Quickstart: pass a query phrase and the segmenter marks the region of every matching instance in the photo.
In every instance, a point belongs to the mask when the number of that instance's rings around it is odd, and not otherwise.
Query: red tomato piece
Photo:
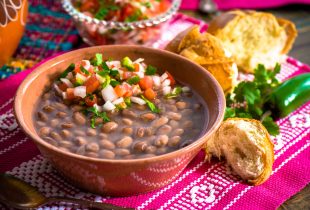
[[[85,101],[86,105],[91,107],[92,106],[97,103],[97,99],[96,95],[92,94],[94,95],[87,96],[85,99]]]
[[[133,95],[133,92],[131,86],[128,84],[125,83],[121,86],[123,86],[126,92],[124,95],[124,97],[129,97]]]
[[[170,79],[170,84],[171,86],[175,85],[176,81],[175,83],[175,80],[171,74],[167,71],[165,72],[168,76],[169,81]]]
[[[154,100],[155,99],[157,94],[156,93],[153,89],[149,88],[144,91],[144,95],[147,99],[152,100]]]
[[[144,78],[140,79],[139,84],[139,85],[141,88],[141,89],[145,90],[149,88],[152,88],[153,86],[153,80],[151,76],[145,76]]]
[[[92,75],[84,84],[86,87],[86,91],[89,95],[89,93],[93,93],[100,85],[99,81],[98,80],[95,75]]]
[[[135,70],[133,71],[138,72],[139,72],[140,66],[138,63],[134,63],[134,66]]]
[[[124,94],[125,96],[126,90],[122,85],[117,85],[114,89],[115,93],[120,97],[122,97]]]
[[[133,73],[128,71],[124,71],[122,77],[123,80],[125,80],[133,76]]]
[[[66,92],[66,96],[68,100],[73,100],[75,97],[74,92],[74,88],[67,88]]]
[[[65,83],[61,82],[58,84],[59,89],[63,91],[67,91],[66,90],[68,87]]]

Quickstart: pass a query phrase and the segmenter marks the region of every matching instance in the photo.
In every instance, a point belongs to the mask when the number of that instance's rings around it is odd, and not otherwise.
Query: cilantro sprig
[[[94,128],[95,128],[95,122],[97,118],[101,118],[103,121],[104,122],[110,122],[110,121],[109,117],[108,117],[106,112],[100,112],[94,107],[90,107],[85,110],[86,115],[88,113],[92,113],[92,116],[90,121],[91,123],[91,127]]]
[[[156,106],[156,105],[147,99],[142,95],[141,94],[141,98],[145,101],[147,105],[150,109],[151,111],[155,113],[159,113],[160,111],[161,110],[157,107]]]
[[[233,93],[227,95],[226,100],[227,105],[224,119],[236,117],[255,119],[260,120],[265,127],[271,135],[275,135],[279,134],[279,127],[271,116],[271,112],[264,107],[265,104],[268,100],[273,90],[280,84],[276,77],[276,76],[280,71],[281,68],[279,64],[276,65],[273,71],[268,71],[263,65],[259,64],[255,70],[254,75],[255,76],[253,81],[244,81],[238,84]]]

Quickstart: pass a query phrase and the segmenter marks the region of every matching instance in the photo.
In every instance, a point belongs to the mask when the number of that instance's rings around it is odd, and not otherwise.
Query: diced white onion
[[[95,104],[92,106],[100,112],[102,111],[102,107],[97,104]]]
[[[190,88],[186,86],[182,87],[182,92],[190,92]]]
[[[72,72],[70,72],[68,73],[66,78],[70,80],[71,78],[72,80],[73,76]]]
[[[104,83],[106,79],[103,77],[97,74],[96,73],[96,77],[100,84]]]
[[[170,86],[166,86],[164,87],[163,87],[162,91],[164,95],[166,95],[170,93],[171,91],[171,87]]]
[[[102,96],[105,101],[114,101],[117,97],[117,96],[112,86],[110,85],[108,85],[108,86],[103,89],[102,88],[101,94],[102,92]]]
[[[63,99],[67,99],[67,93],[66,92],[62,92],[62,95]]]
[[[167,73],[163,73],[165,74],[162,74],[160,78],[161,80],[162,81],[163,81],[168,78],[168,74]]]
[[[140,87],[138,86],[140,85],[133,85],[132,87],[132,91],[134,96],[138,95],[142,92]]]
[[[74,87],[73,86],[73,85],[70,81],[69,79],[65,78],[60,78],[60,80],[64,83],[70,88]]]
[[[89,70],[91,66],[90,61],[88,60],[82,60],[82,66],[87,70]]]
[[[79,73],[77,73],[76,76],[76,80],[80,80],[84,82],[87,80],[87,77],[86,77]]]
[[[79,87],[75,87],[74,90],[74,95],[79,97],[84,98],[86,97],[86,86],[77,86]]]
[[[62,94],[62,92],[59,88],[57,84],[54,83],[54,87],[58,94]]]
[[[152,76],[153,82],[154,82],[154,86],[158,88],[160,86],[161,82],[160,77],[158,76]]]
[[[132,62],[134,63],[140,63],[144,61],[144,58],[139,58],[136,60]]]
[[[130,98],[133,103],[138,103],[136,104],[143,105],[147,103],[142,99],[141,98],[132,96],[131,98]]]
[[[115,106],[116,105],[124,102],[124,101],[123,97],[121,97],[117,99],[112,102]]]
[[[142,72],[138,71],[140,72],[135,72],[135,74],[141,78],[144,78],[144,72]]]
[[[171,81],[168,79],[167,79],[163,81],[162,84],[163,87],[168,86],[170,85]]]
[[[107,101],[103,106],[103,110],[106,111],[110,111],[115,109],[116,108],[114,104],[110,101]]]
[[[118,69],[122,66],[121,65],[120,61],[107,61],[106,63],[110,69],[111,68],[112,68],[113,65],[113,69]]]

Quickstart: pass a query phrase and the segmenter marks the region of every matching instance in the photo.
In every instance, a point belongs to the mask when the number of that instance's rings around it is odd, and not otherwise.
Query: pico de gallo
[[[131,22],[148,19],[162,13],[166,12],[170,5],[170,0],[75,0],[74,3],[75,7],[78,11],[82,12],[87,15],[95,18],[101,20],[113,21],[126,22]]]
[[[158,97],[169,99],[178,97],[183,92],[185,93],[190,91],[190,88],[186,86],[179,86],[173,76],[166,70],[161,76],[157,72],[157,68],[151,65],[144,63],[143,57],[133,61],[130,57],[125,57],[121,60],[104,60],[102,54],[98,53],[89,60],[83,60],[69,65],[55,82],[53,87],[56,91],[65,101],[85,106],[87,112],[91,112],[94,117],[91,122],[92,127],[94,127],[94,121],[96,117],[100,117],[106,122],[108,122],[107,112],[113,112],[129,108],[133,102],[140,105],[147,105],[150,110],[154,113],[160,113],[160,109],[155,105],[154,100]]]

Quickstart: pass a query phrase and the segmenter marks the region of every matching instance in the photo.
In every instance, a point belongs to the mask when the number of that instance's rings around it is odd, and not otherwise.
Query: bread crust
[[[235,86],[238,72],[237,67],[235,70],[232,66],[234,62],[232,59],[227,57],[224,50],[220,40],[208,33],[200,34],[198,26],[192,26],[180,33],[167,45],[165,49],[172,52],[176,53],[188,58],[204,67],[207,70],[215,77],[222,87],[224,92],[227,93],[231,92]]]
[[[261,157],[259,157],[263,164],[263,169],[261,173],[256,177],[252,179],[248,179],[247,182],[252,185],[260,185],[268,179],[272,172],[272,167],[274,160],[274,147],[267,130],[258,120],[242,118],[229,118],[221,124],[219,128],[214,134],[208,141],[205,148],[206,154],[206,159],[211,160],[209,159],[213,156],[220,158],[225,155],[221,153],[221,147],[223,147],[225,143],[225,140],[222,133],[226,132],[226,136],[227,135],[239,133],[236,126],[232,126],[232,122],[237,124],[241,122],[247,122],[251,124],[257,128],[257,132],[259,132],[255,134],[258,135],[258,133],[262,134],[265,138],[259,138],[256,135],[255,141],[259,141],[254,143],[262,150]],[[238,140],[240,141],[244,140],[241,135]],[[231,165],[233,169],[235,166]],[[243,132],[247,132],[245,129]]]

